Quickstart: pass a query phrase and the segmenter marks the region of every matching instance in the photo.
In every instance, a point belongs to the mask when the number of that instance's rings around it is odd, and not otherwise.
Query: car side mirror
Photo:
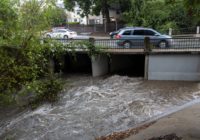
[[[155,34],[155,36],[161,36],[159,34]]]

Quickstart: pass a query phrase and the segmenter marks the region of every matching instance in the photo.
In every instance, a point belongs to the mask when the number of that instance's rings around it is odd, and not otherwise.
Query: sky
[[[57,0],[56,5],[59,7],[64,8],[63,0]],[[26,0],[20,0],[21,4],[22,3]]]
[[[56,3],[58,7],[64,8],[63,0],[57,0],[57,3]]]

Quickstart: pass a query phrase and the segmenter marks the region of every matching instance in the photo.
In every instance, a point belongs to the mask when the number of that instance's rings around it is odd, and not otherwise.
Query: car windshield
[[[64,29],[69,32],[75,32],[69,29]]]
[[[119,29],[119,30],[111,32],[113,34],[117,34],[123,29]]]
[[[122,28],[116,31],[113,32],[117,34],[118,34],[118,33],[127,28],[130,28],[128,27],[124,27],[126,28]]]

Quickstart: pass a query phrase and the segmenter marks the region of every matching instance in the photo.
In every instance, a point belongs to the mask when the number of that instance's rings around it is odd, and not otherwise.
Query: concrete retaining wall
[[[191,55],[187,54],[162,54],[158,55],[149,55],[148,64],[148,80],[174,80],[193,81],[199,81],[200,79],[200,55],[195,54]]]

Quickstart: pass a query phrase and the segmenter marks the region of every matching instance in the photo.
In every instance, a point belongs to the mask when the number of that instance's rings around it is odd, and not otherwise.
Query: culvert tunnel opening
[[[110,74],[115,74],[123,76],[138,77],[144,77],[145,73],[145,55],[135,54],[119,54],[115,55],[111,55],[110,58],[110,66],[109,71],[110,69]]]
[[[89,56],[88,55],[88,54],[81,53],[77,53],[75,54],[66,54],[64,57],[64,64],[62,70],[64,74],[85,74],[92,75],[91,60]]]

